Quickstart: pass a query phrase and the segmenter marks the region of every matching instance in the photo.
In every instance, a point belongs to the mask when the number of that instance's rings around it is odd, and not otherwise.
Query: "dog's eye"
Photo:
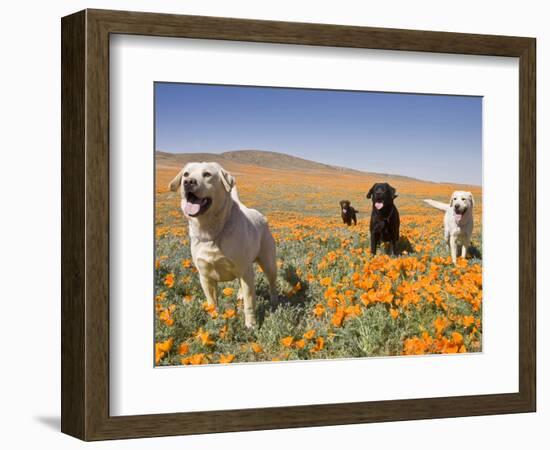
[[[456,197],[452,199],[455,201],[458,199]]]
[[[461,198],[462,201],[465,201],[465,198]]]
[[[209,172],[204,172],[203,175],[203,177],[210,177],[211,175],[211,173]]]
[[[190,176],[189,175],[189,172],[184,172],[183,176],[186,177]]]

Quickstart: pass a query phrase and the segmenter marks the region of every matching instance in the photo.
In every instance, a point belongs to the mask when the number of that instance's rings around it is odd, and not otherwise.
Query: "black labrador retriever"
[[[346,225],[351,226],[353,220],[354,225],[357,225],[357,218],[355,214],[359,212],[350,204],[352,203],[348,200],[341,200],[340,202],[341,212],[341,216],[343,221]]]
[[[397,196],[395,188],[386,183],[375,183],[366,195],[367,199],[372,199],[373,208],[372,209],[370,225],[371,243],[371,254],[375,255],[378,244],[382,242],[390,242],[393,256],[397,255],[397,244],[399,240],[399,232],[400,222],[399,213],[393,201]]]

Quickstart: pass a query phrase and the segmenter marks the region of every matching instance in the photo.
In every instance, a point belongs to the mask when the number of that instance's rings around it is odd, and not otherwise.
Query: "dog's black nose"
[[[197,180],[193,178],[188,178],[183,180],[185,181],[183,182],[185,190],[186,189],[188,189],[196,187],[197,183]]]

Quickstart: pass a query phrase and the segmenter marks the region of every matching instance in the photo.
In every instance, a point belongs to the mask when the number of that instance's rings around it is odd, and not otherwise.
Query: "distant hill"
[[[398,175],[367,172],[343,167],[325,164],[309,160],[278,152],[255,150],[239,150],[220,153],[171,153],[159,151],[156,152],[156,161],[158,166],[182,166],[188,162],[213,161],[217,162],[224,166],[230,167],[236,165],[248,165],[277,170],[290,170],[320,172],[335,172],[362,175],[378,176],[385,179],[390,178],[403,180],[422,181],[414,178]]]

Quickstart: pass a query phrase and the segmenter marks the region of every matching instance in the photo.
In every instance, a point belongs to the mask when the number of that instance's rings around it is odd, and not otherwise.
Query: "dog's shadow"
[[[260,328],[263,323],[267,312],[275,312],[280,307],[293,307],[303,309],[306,304],[310,301],[307,296],[309,288],[309,282],[298,275],[296,267],[291,264],[285,266],[281,273],[279,273],[279,277],[282,281],[284,293],[279,290],[276,302],[271,302],[268,283],[261,281],[258,287],[258,295],[257,316]]]
[[[404,236],[400,236],[399,240],[397,244],[396,249],[398,255],[409,254],[414,253],[414,249],[411,243],[408,238]]]
[[[415,253],[414,249],[411,243],[407,237],[400,236],[396,246],[396,256],[400,256]],[[384,243],[379,247],[388,255],[392,255],[391,249],[391,245],[388,243]]]
[[[478,259],[482,259],[482,254],[480,250],[476,246],[472,245],[471,244],[468,248],[467,254],[472,258]]]

